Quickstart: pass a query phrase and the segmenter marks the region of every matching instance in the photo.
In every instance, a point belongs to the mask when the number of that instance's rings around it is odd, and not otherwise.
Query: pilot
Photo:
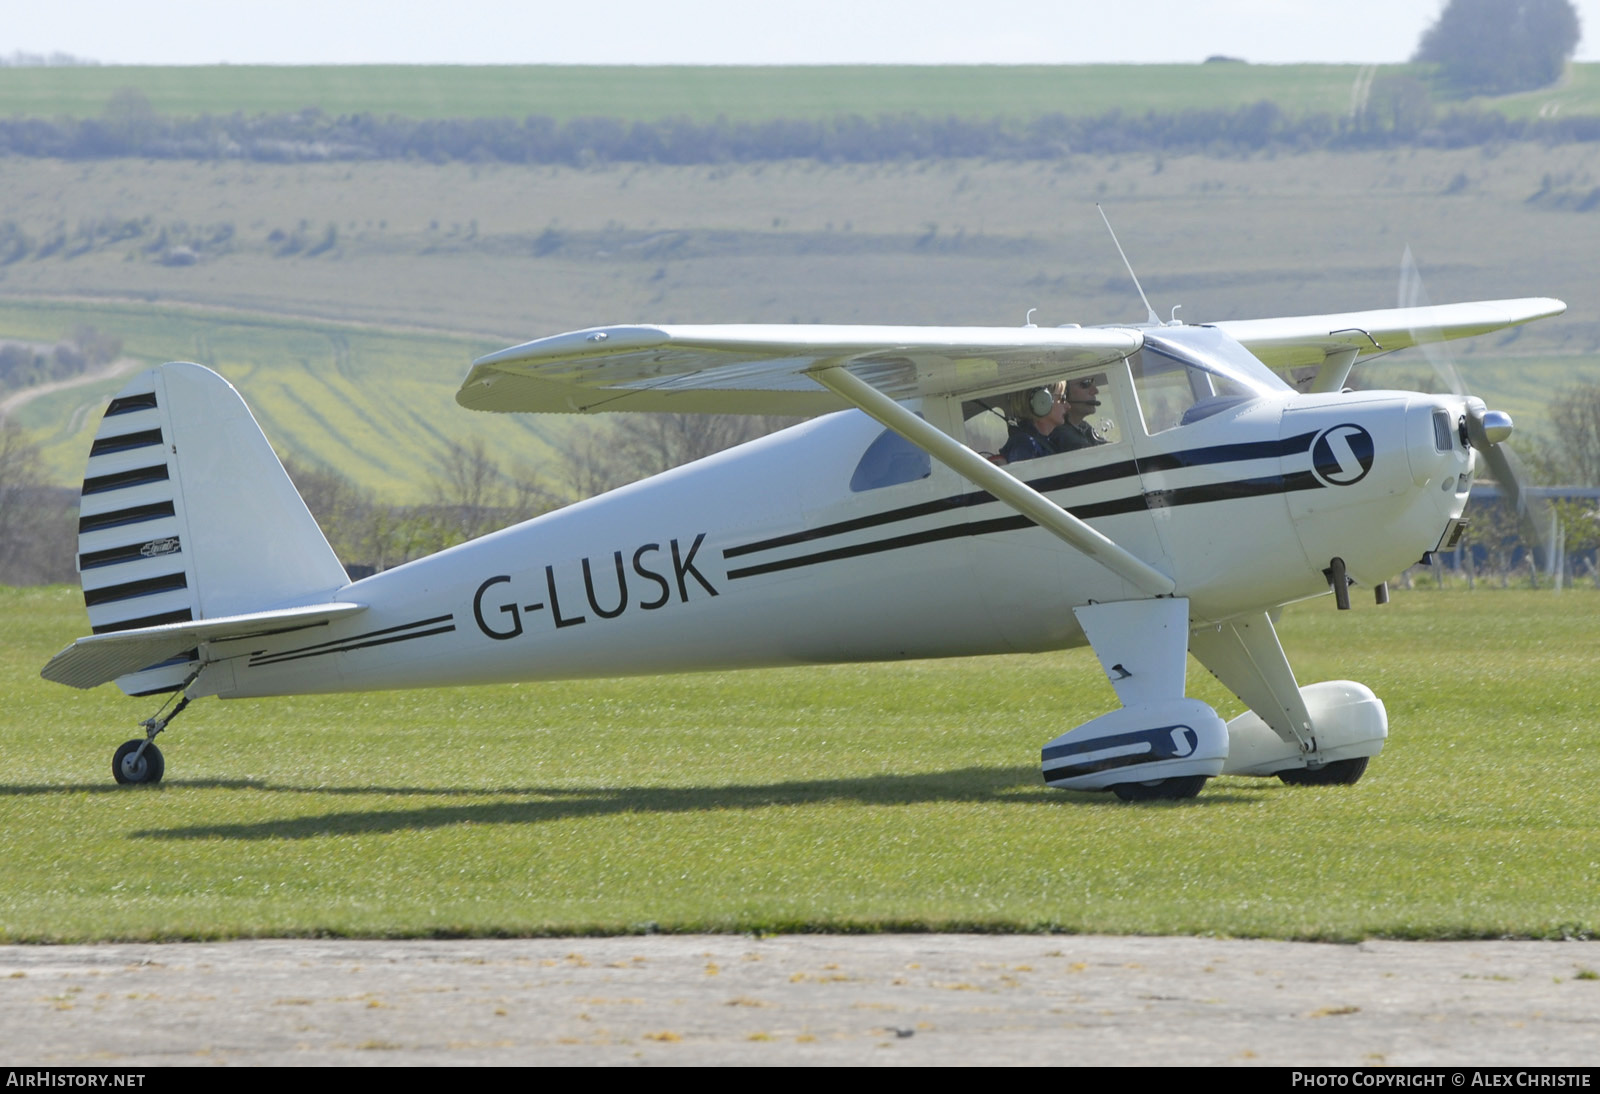
[[[1051,433],[1064,425],[1067,413],[1064,383],[1058,382],[1047,387],[1034,388],[1013,396],[1009,409],[1013,420],[1006,443],[999,453],[1009,464],[1055,454],[1058,450],[1050,440]]]
[[[1065,420],[1051,431],[1048,439],[1055,452],[1064,452],[1106,444],[1108,440],[1095,429],[1087,419],[1099,407],[1097,377],[1080,377],[1067,382],[1065,386]]]

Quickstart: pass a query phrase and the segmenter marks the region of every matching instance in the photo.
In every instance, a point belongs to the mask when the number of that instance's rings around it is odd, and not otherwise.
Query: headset
[[[1027,406],[1034,419],[1049,416],[1057,400],[1053,392],[1049,388],[1040,387],[1029,391],[1027,397]]]

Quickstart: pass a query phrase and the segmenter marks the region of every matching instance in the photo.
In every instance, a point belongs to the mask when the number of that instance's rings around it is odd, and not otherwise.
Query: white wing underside
[[[1360,358],[1418,345],[1469,337],[1562,314],[1567,308],[1562,301],[1546,298],[1528,298],[1397,309],[1389,309],[1305,317],[1219,322],[1214,325],[1234,338],[1272,369],[1321,364],[1326,357],[1355,348]]]
[[[967,396],[1021,388],[1077,369],[1114,362],[1139,350],[1143,337],[1134,329],[753,325],[605,327],[563,334],[523,344],[479,359],[456,396],[460,405],[480,410],[572,413],[668,411],[809,416],[851,406],[809,374],[839,365],[897,401],[938,396]]]
[[[462,406],[485,411],[565,413],[634,412],[740,413],[809,416],[853,405],[813,377],[822,370],[841,367],[896,401],[935,397],[974,397],[1022,388],[1128,357],[1142,347],[1144,327],[1033,328],[776,325],[674,325],[597,327],[532,341],[478,359],[456,396]],[[1272,368],[1320,364],[1328,357],[1354,350],[1363,357],[1425,343],[1476,335],[1563,313],[1566,305],[1557,299],[1533,298],[1286,318],[1214,323]]]

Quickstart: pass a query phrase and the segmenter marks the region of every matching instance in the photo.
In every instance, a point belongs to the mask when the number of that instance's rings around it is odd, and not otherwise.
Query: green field
[[[1357,84],[1388,75],[1428,74],[1406,65],[1332,65],[1168,64],[1164,65],[972,66],[152,66],[0,67],[0,116],[90,117],[102,114],[114,95],[128,89],[139,91],[158,113],[170,115],[291,113],[313,108],[331,116],[365,113],[420,118],[549,116],[562,121],[591,115],[649,122],[680,117],[702,122],[724,117],[734,121],[914,113],[935,116],[1027,119],[1056,112],[1074,116],[1237,108],[1267,100],[1293,115],[1350,113]],[[1600,113],[1600,64],[1571,64],[1567,78],[1557,86],[1509,96],[1471,100],[1473,105],[1519,117]]]
[[[388,500],[410,503],[427,500],[431,476],[452,444],[465,446],[481,438],[499,463],[530,477],[559,476],[559,456],[547,439],[552,420],[523,415],[473,415],[455,404],[454,392],[473,357],[499,347],[499,343],[426,332],[382,330],[362,326],[260,315],[128,305],[36,303],[0,307],[0,327],[12,338],[49,343],[82,322],[122,337],[128,373],[41,396],[17,413],[43,447],[51,482],[78,483],[104,404],[126,383],[133,369],[175,359],[195,361],[217,369],[242,392],[264,431],[282,455],[331,468]]]
[[[309,936],[523,935],[645,931],[966,930],[1205,934],[1309,939],[1593,936],[1600,924],[1600,753],[1590,746],[1600,687],[1594,640],[1597,591],[1418,590],[1338,614],[1326,598],[1288,610],[1280,630],[1302,680],[1348,677],[1369,683],[1388,704],[1392,740],[1356,788],[1288,788],[1275,780],[1215,779],[1195,801],[1130,807],[1105,796],[1047,790],[1038,779],[1038,746],[1064,728],[1114,706],[1114,697],[1087,651],[1047,655],[270,701],[198,702],[162,739],[169,779],[158,790],[114,788],[109,754],[157,704],[104,689],[77,693],[40,681],[37,668],[84,625],[75,589],[0,590],[0,685],[9,699],[0,726],[7,769],[0,796],[8,862],[0,892],[0,941]],[[1063,701],[1035,725],[1017,714],[1021,679],[1054,681]],[[1239,706],[1196,668],[1190,690],[1230,714]]]
[[[1475,105],[1499,111],[1513,117],[1559,117],[1600,113],[1600,63],[1571,64],[1565,79],[1553,87],[1498,97],[1472,100]]]
[[[660,66],[261,66],[0,68],[0,116],[86,117],[101,114],[112,95],[125,88],[137,89],[160,114],[287,113],[314,107],[331,116],[360,113],[428,118],[546,115],[561,120],[588,115],[650,121],[671,118],[751,120],[913,113],[941,116],[1028,118],[1054,112],[1076,115],[1202,108],[1230,109],[1268,99],[1291,113],[1347,113],[1359,65],[1203,65],[961,66]]]

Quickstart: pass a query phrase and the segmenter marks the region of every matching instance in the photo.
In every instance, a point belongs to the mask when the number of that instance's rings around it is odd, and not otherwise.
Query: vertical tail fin
[[[314,603],[347,584],[347,576],[238,392],[215,372],[195,364],[171,363],[138,375],[108,406],[90,452],[80,506],[78,565],[91,627],[96,634]],[[148,694],[180,687],[199,657],[194,649],[116,680],[128,694]]]

